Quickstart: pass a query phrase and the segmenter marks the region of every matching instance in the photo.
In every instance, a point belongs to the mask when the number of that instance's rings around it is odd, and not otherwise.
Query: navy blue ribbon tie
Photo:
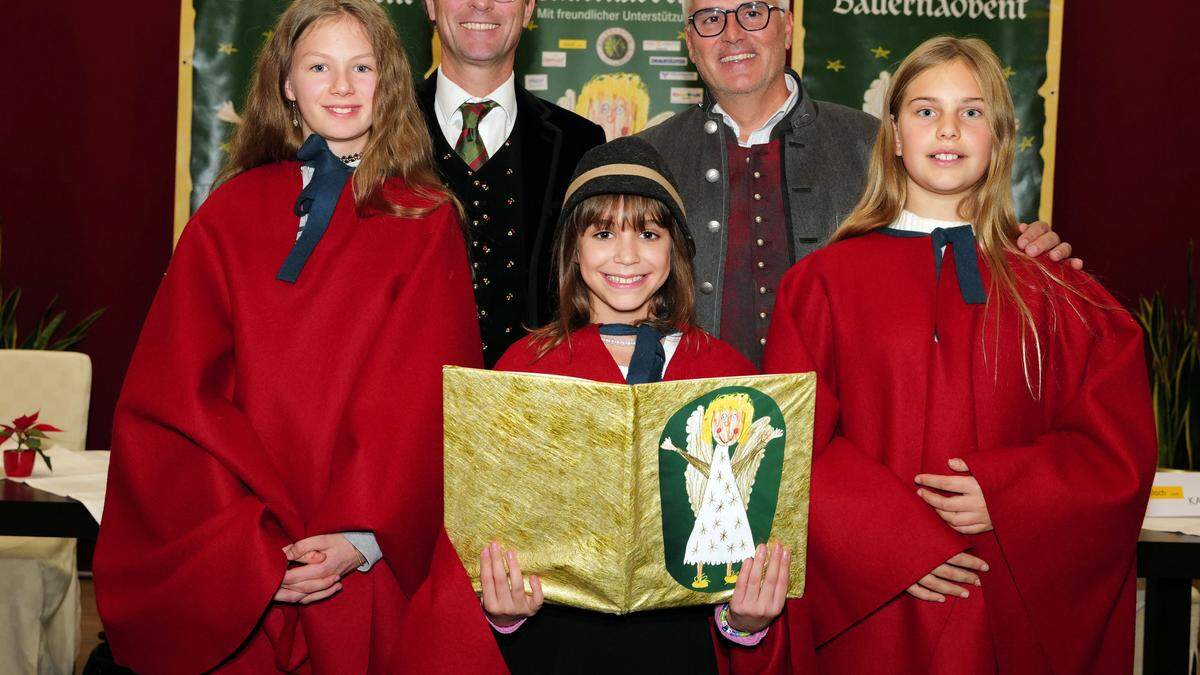
[[[967,304],[985,304],[986,298],[976,252],[974,232],[969,225],[946,228],[935,228],[931,233],[937,277],[940,279],[943,255],[943,247],[948,245],[952,248],[961,295]]]
[[[330,151],[324,138],[314,132],[297,151],[297,157],[303,165],[314,169],[314,174],[297,199],[293,210],[297,217],[308,216],[305,226],[275,278],[290,283],[295,283],[305,264],[327,229],[343,189],[353,172],[353,168],[344,163]]]
[[[650,325],[644,323],[637,326],[622,324],[602,324],[599,328],[601,335],[627,336],[632,335],[636,336],[634,351],[630,362],[626,379],[627,384],[634,385],[661,381],[666,358],[661,341],[664,337],[662,333]]]

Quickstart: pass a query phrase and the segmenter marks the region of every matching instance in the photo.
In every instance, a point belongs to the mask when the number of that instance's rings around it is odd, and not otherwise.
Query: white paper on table
[[[1148,517],[1144,520],[1142,528],[1148,530],[1175,533],[1179,533],[1187,535],[1200,536],[1200,518],[1176,517]]]
[[[101,519],[105,495],[110,451],[74,451],[52,445],[46,452],[54,466],[52,473],[40,457],[35,458],[35,465],[31,476],[18,478],[4,476],[9,480],[25,483],[31,487],[61,496],[70,497],[82,502],[98,524]]]

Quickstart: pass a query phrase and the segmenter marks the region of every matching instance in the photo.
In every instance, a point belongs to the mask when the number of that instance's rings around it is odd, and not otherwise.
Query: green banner
[[[813,98],[837,102],[880,116],[888,83],[902,59],[925,39],[944,34],[985,39],[1001,59],[1013,96],[1017,121],[1017,149],[1013,170],[1014,199],[1018,217],[1023,223],[1050,216],[1062,0],[808,0],[797,6],[797,30],[802,30],[802,53],[793,55],[794,62],[802,64],[802,77]]]
[[[994,47],[1006,66],[1017,109],[1019,146],[1014,176],[1018,215],[1024,221],[1049,218],[1052,178],[1062,0],[795,0],[794,60],[813,96],[877,113],[889,76],[906,53],[927,37],[943,33],[981,36]],[[701,83],[687,55],[678,0],[541,0],[518,48],[516,70],[521,84],[537,95],[600,123],[610,139],[640,131],[701,100]],[[206,197],[226,155],[228,139],[239,120],[253,60],[288,0],[183,0],[175,232],[177,237],[187,219]],[[417,0],[380,0],[394,21],[417,78],[423,78],[435,63],[438,50],[422,3]]]
[[[544,99],[555,102],[601,124],[610,138],[634,133],[701,99],[701,84],[686,55],[680,7],[675,0],[628,2],[617,0],[542,0],[519,45],[516,69],[522,85]],[[177,206],[176,236],[189,216],[206,197],[226,155],[228,141],[238,121],[255,57],[280,13],[288,6],[287,0],[184,0],[186,13],[189,4],[195,7],[195,23],[184,22],[182,44],[195,40],[191,63],[184,54],[181,76],[181,93],[190,81],[191,102],[181,97],[180,105],[190,105],[190,116],[180,115],[181,137],[191,143],[180,151],[190,152],[185,174],[176,178],[190,183],[186,204]],[[382,2],[394,20],[416,77],[421,80],[436,63],[432,29],[421,2]]]
[[[625,2],[609,0],[541,0],[519,46],[516,70],[524,86],[537,95],[588,118],[604,128],[608,139],[636,133],[691,104],[699,103],[703,92],[699,77],[687,57],[680,6],[673,0],[646,2]]]

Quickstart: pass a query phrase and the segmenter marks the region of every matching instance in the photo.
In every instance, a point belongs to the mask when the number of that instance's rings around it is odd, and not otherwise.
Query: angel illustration
[[[747,393],[732,393],[716,397],[707,408],[698,405],[686,422],[686,450],[680,450],[669,437],[660,445],[663,450],[677,453],[689,462],[684,475],[686,490],[695,521],[685,549],[684,564],[696,564],[696,576],[691,585],[698,590],[710,585],[702,566],[726,564],[725,583],[736,583],[732,565],[754,555],[754,543],[748,520],[748,506],[756,475],[768,444],[783,435],[783,431],[772,426],[766,415],[753,421],[754,406]]]

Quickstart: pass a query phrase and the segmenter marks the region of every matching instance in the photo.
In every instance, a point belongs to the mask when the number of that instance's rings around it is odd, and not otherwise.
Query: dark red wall
[[[115,400],[144,316],[170,256],[176,114],[179,0],[126,3],[68,2],[6,3],[0,23],[0,61],[8,65],[11,78],[0,96],[0,226],[3,230],[0,284],[23,286],[22,315],[30,326],[53,295],[58,294],[70,322],[103,305],[109,308],[80,348],[92,357],[94,376],[88,447],[108,448]]]
[[[1200,45],[1194,31],[1200,20],[1200,4],[1189,0],[1157,0],[1135,3],[1066,0],[1053,224],[1108,287],[1129,307],[1140,296],[1165,288],[1169,299],[1182,304],[1185,293],[1185,247],[1189,237],[1200,243],[1200,120],[1196,107],[1200,82]]]
[[[131,3],[8,3],[0,27],[0,61],[11,67],[0,107],[0,222],[4,234],[0,283],[26,287],[22,314],[31,321],[55,292],[76,320],[100,305],[110,308],[82,348],[92,356],[95,372],[89,447],[108,447],[113,405],[138,332],[171,251],[179,5],[178,0]],[[1200,77],[1200,48],[1192,35],[1200,20],[1200,6],[1187,0],[1164,0],[1134,4],[1066,0],[1054,224],[1098,275],[1126,302],[1164,287],[1176,300],[1183,298],[1184,246],[1189,236],[1200,239],[1195,204],[1200,193],[1200,128],[1194,104]]]

